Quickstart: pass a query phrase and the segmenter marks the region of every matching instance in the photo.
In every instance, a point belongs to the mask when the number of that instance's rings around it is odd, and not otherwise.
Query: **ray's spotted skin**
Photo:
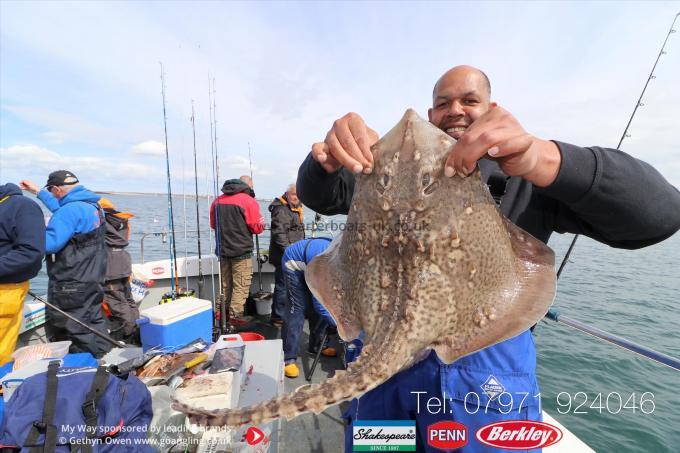
[[[335,404],[359,396],[420,360],[432,349],[447,363],[519,334],[537,322],[547,311],[555,295],[554,254],[550,248],[508,221],[501,215],[477,171],[468,178],[444,177],[444,164],[454,140],[409,109],[398,124],[371,148],[375,167],[370,175],[357,175],[355,191],[345,231],[309,265],[306,274],[308,286],[337,322],[339,336],[348,341],[357,338],[362,330],[365,334],[365,346],[358,360],[325,381],[247,408],[216,410],[206,410],[175,402],[173,407],[187,414],[192,422],[210,426],[258,424],[280,417],[292,418],[306,412],[318,413]]]

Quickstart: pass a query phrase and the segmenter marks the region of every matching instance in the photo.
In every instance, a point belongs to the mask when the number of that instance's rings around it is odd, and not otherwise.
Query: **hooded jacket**
[[[271,236],[269,252],[269,262],[276,267],[280,266],[284,250],[290,245],[305,238],[303,221],[302,206],[291,207],[284,193],[284,195],[276,199],[270,204],[268,208],[271,214]]]
[[[0,185],[0,283],[19,283],[35,277],[41,269],[42,261],[45,251],[45,226],[43,214],[37,203],[24,196],[20,188],[13,183]]]
[[[223,194],[214,201],[210,208],[210,227],[216,230],[217,244],[216,255],[222,258],[247,258],[252,256],[253,246],[252,234],[260,234],[264,229],[264,220],[258,202],[250,195],[254,194],[248,185],[237,179],[226,180],[221,190]]]
[[[43,189],[38,193],[38,197],[53,214],[47,226],[46,235],[46,253],[51,254],[59,252],[74,235],[81,233],[87,233],[96,229],[101,225],[101,221],[98,203],[100,196],[79,185],[74,188],[64,197],[58,200],[49,192]]]

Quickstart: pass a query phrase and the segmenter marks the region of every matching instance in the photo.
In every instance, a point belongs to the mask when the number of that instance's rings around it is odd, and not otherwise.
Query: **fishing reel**
[[[269,261],[269,256],[266,254],[259,254],[258,260],[260,264],[263,264]]]
[[[172,301],[176,299],[190,297],[195,297],[196,292],[192,289],[177,288],[175,291],[170,291],[165,293],[161,298],[158,304],[164,304]]]

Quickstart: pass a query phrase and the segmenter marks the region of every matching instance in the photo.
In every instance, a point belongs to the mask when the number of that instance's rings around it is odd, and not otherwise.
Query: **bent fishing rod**
[[[197,171],[197,161],[196,138],[194,104],[192,99],[192,114],[191,119],[193,135],[193,146],[194,168],[195,192],[195,199],[197,232],[198,260],[199,263],[198,268],[198,298],[201,299],[204,285],[204,277],[202,271],[202,260],[201,245],[200,224],[199,201]]]
[[[632,113],[621,136],[616,149],[619,150],[624,139],[629,136],[628,131],[634,117],[639,107],[643,106],[642,99],[651,80],[655,78],[654,72],[662,55],[666,54],[665,48],[671,34],[675,32],[674,26],[676,21],[680,15],[678,12],[675,16],[673,21],[657,57],[642,90],[642,91],[635,105]],[[573,239],[557,271],[557,278],[559,279],[564,268],[565,267],[572,252],[579,235],[575,234]]]
[[[104,334],[89,326],[73,316],[67,313],[62,310],[29,290],[28,293],[33,299],[43,303],[48,307],[54,310],[92,333],[116,347],[123,348],[134,348],[135,346],[128,344],[123,343],[115,340],[109,336]]]
[[[168,200],[168,225],[171,231],[170,240],[171,275],[171,297],[173,301],[179,291],[179,279],[177,269],[177,260],[175,242],[175,234],[173,208],[171,183],[170,164],[168,146],[167,123],[166,107],[165,86],[164,72],[162,63],[160,63],[161,75],[161,80],[163,111],[164,129],[165,145],[166,165]]]
[[[652,360],[680,371],[680,359],[659,352],[608,332],[562,315],[555,309],[550,309],[544,318],[546,318],[573,328],[608,342]],[[628,130],[639,107],[644,105],[642,99],[651,80],[655,78],[654,72],[661,56],[666,54],[665,48],[671,34],[676,31],[673,27],[680,14],[678,12],[675,16],[661,48],[634,108],[616,148],[618,150],[626,137],[629,137]],[[557,272],[557,279],[559,279],[565,266],[573,250],[579,236],[577,233],[574,237],[561,263]]]

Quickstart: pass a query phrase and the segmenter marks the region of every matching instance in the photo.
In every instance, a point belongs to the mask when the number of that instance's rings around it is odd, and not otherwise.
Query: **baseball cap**
[[[76,176],[72,173],[66,170],[59,170],[53,172],[49,174],[47,182],[45,187],[50,186],[56,186],[71,185],[79,183],[79,181]]]

